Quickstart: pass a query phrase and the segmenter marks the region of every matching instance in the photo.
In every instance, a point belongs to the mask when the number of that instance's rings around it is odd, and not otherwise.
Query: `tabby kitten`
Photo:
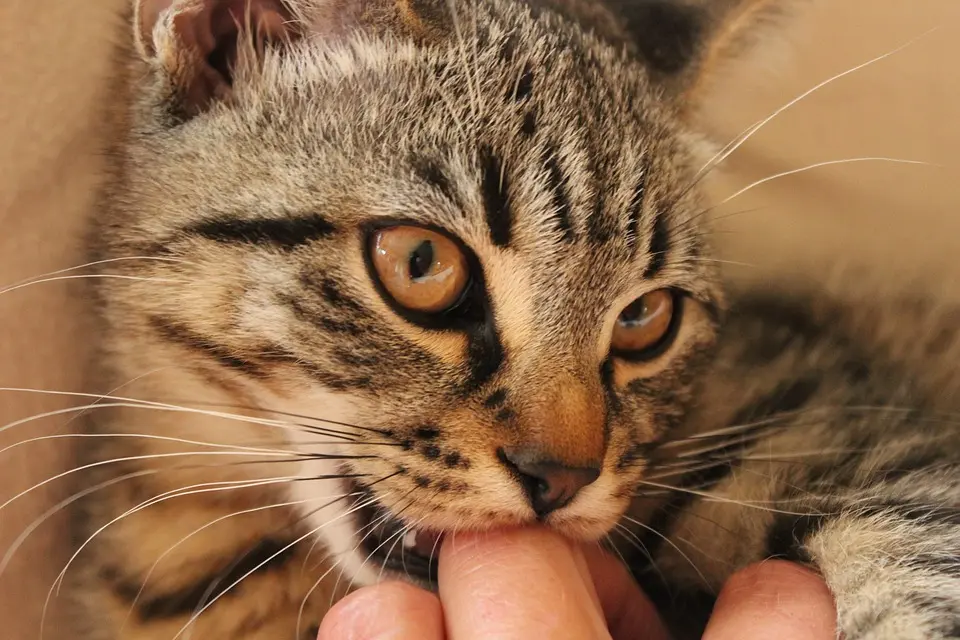
[[[86,454],[92,485],[77,509],[78,554],[69,575],[87,639],[309,639],[332,599],[346,587],[397,575],[429,586],[435,578],[435,551],[447,532],[539,522],[579,541],[619,540],[639,579],[684,633],[696,634],[721,584],[738,567],[775,555],[819,569],[837,598],[839,628],[848,640],[960,638],[960,445],[955,427],[933,408],[934,391],[914,385],[924,354],[870,342],[897,313],[855,317],[847,307],[825,308],[805,297],[746,292],[724,298],[711,255],[700,184],[708,157],[691,121],[700,88],[726,56],[750,50],[760,26],[784,4],[770,0],[626,0],[607,4],[580,0],[137,0],[113,119],[120,130],[95,237],[97,252],[117,277],[101,282],[103,385],[113,392],[93,416]],[[955,336],[944,332],[938,353],[957,353]]]

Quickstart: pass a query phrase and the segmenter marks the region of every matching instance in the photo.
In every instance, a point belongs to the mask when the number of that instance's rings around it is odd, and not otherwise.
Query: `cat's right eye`
[[[450,238],[431,230],[414,226],[396,226],[377,230],[370,238],[370,261],[383,289],[397,304],[407,310],[423,313],[440,313],[456,306],[463,297],[470,280],[470,271],[466,257],[460,247]]]
[[[671,341],[675,334],[680,314],[681,300],[676,293],[668,289],[658,289],[650,292],[634,301],[622,311],[615,324],[612,339],[612,347],[615,353],[633,360],[645,360],[659,354]]]

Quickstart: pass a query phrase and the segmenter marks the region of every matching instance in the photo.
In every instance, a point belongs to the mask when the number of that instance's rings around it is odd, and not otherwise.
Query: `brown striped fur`
[[[370,529],[348,511],[363,501],[410,525],[433,531],[483,529],[538,520],[507,453],[520,447],[570,467],[598,466],[598,477],[565,506],[538,518],[573,539],[617,539],[647,590],[693,630],[727,576],[749,563],[778,554],[820,569],[838,599],[839,625],[848,640],[960,637],[960,483],[955,420],[934,410],[952,406],[953,373],[912,375],[931,355],[931,347],[899,340],[897,311],[849,313],[863,298],[763,291],[725,291],[710,252],[699,180],[705,147],[687,115],[722,59],[746,55],[765,21],[790,3],[766,0],[588,2],[584,0],[141,0],[130,45],[121,50],[120,125],[93,245],[116,277],[100,285],[103,389],[128,400],[94,414],[85,454],[92,490],[76,509],[79,553],[70,586],[83,623],[79,637],[94,640],[307,638],[339,591],[403,572],[382,567],[358,546]],[[363,257],[370,225],[397,219],[442,230],[468,249],[476,277],[472,316],[441,330],[406,318],[380,294]],[[684,292],[674,340],[657,356],[639,363],[611,354],[610,337],[617,315],[637,297],[661,287]],[[955,322],[932,319],[942,310],[933,303],[917,317],[938,326],[939,354],[957,353]]]

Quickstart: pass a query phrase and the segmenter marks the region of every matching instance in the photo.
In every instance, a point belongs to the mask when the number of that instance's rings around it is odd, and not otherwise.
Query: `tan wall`
[[[764,277],[773,265],[801,271],[817,270],[844,255],[853,255],[892,275],[944,269],[944,279],[960,276],[960,262],[955,259],[960,242],[960,76],[951,68],[960,57],[960,4],[954,0],[819,0],[793,30],[794,51],[773,70],[738,69],[728,83],[718,87],[710,118],[724,142],[823,80],[897,48],[934,27],[940,28],[901,51],[819,90],[776,118],[729,159],[728,173],[712,183],[717,200],[732,194],[757,179],[819,162],[866,156],[878,156],[938,163],[943,167],[897,165],[871,162],[825,167],[768,183],[717,209],[719,216],[732,215],[718,223],[727,259],[755,265],[745,270]]]
[[[768,184],[718,209],[721,216],[743,209],[755,210],[722,220],[720,236],[726,259],[753,264],[743,270],[766,278],[780,268],[814,274],[837,255],[854,253],[888,273],[928,273],[948,282],[960,275],[960,189],[953,186],[960,182],[960,77],[953,67],[960,58],[960,4],[955,0],[820,0],[795,36],[796,49],[781,72],[746,70],[721,84],[711,119],[718,134],[729,137],[820,80],[895,47],[939,23],[943,29],[893,57],[836,83],[785,113],[726,162],[727,172],[712,184],[720,198],[758,178],[814,162],[857,156],[892,156],[941,163],[947,168],[869,164],[829,167]],[[124,0],[1,0],[0,5],[0,285],[81,262],[78,235],[98,169],[91,119],[106,70],[109,30],[119,23],[112,11]],[[0,385],[63,390],[79,389],[78,368],[86,343],[78,321],[83,306],[69,300],[63,284],[46,284],[0,296]],[[63,521],[38,530],[0,581],[0,637],[16,639],[36,637],[40,606],[64,558],[58,543]],[[69,449],[59,440],[0,454],[0,501],[69,465]],[[70,492],[66,481],[0,513],[0,552],[58,496]],[[0,424],[64,406],[65,400],[0,392]],[[0,435],[0,449],[18,439],[69,430],[65,417]]]
[[[118,22],[115,10],[124,0],[0,0],[0,287],[14,281],[82,263],[78,236],[87,210],[98,166],[91,123],[95,100],[107,68],[108,34]],[[0,295],[0,385],[72,391],[80,387],[79,372],[85,341],[77,320],[82,307],[67,298],[68,287],[55,282]],[[36,638],[41,607],[54,576],[64,564],[63,519],[57,519],[32,534],[0,581],[0,637],[15,640]],[[0,455],[0,505],[13,495],[67,467],[69,463],[69,440],[42,442]],[[31,521],[69,491],[70,483],[62,481],[0,512],[0,555]],[[65,399],[0,392],[0,424],[67,406]],[[70,430],[64,417],[25,425],[0,436],[0,449],[21,439]],[[68,635],[67,629],[47,628],[47,638]]]

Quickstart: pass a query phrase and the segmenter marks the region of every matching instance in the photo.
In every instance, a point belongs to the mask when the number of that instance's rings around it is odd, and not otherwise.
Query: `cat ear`
[[[797,0],[621,0],[619,7],[630,34],[655,81],[663,86],[682,109],[696,104],[698,92],[715,76],[726,61],[754,53],[773,22],[784,15],[790,6],[797,4]]]
[[[267,42],[287,41],[296,36],[298,25],[285,0],[136,0],[134,20],[135,42],[139,54],[161,74],[168,97],[187,118],[206,110],[212,103],[229,97],[238,64],[252,62]]]
[[[423,41],[440,39],[448,32],[450,23],[446,0],[135,0],[134,24],[136,47],[141,56],[161,73],[167,100],[185,117],[191,117],[207,109],[213,102],[229,98],[237,65],[254,62],[266,43],[288,42],[303,35],[329,39],[337,38],[358,30],[407,36]]]

